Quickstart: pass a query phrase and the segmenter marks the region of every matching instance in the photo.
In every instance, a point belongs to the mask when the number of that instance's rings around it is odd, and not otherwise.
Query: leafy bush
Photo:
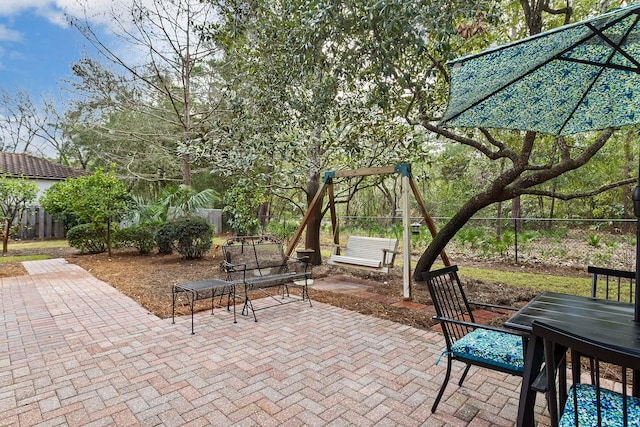
[[[149,254],[155,246],[155,239],[153,226],[149,224],[139,224],[119,230],[116,234],[116,241],[120,246],[129,247],[135,247],[140,254]]]
[[[189,216],[179,218],[174,221],[174,245],[176,249],[184,258],[191,259],[201,258],[211,248],[212,244],[213,230],[207,221],[199,217],[190,217]]]
[[[155,241],[158,248],[158,252],[161,254],[171,254],[174,248],[175,232],[175,221],[173,220],[164,223],[158,226],[155,233]]]
[[[80,224],[70,229],[67,234],[67,239],[70,246],[80,250],[83,253],[102,253],[106,251],[106,245],[103,238],[103,234],[91,224]]]

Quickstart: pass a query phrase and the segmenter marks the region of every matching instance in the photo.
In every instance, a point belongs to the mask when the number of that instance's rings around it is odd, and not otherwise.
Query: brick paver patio
[[[512,426],[516,417],[520,379],[474,368],[461,388],[451,383],[435,415],[429,410],[443,377],[446,364],[435,365],[445,343],[437,332],[420,330],[315,302],[312,308],[305,304],[291,304],[261,312],[258,323],[240,316],[237,325],[224,309],[196,314],[196,335],[190,335],[190,319],[185,316],[172,325],[170,319],[159,319],[122,294],[75,265],[58,259],[23,263],[30,275],[0,279],[2,314],[0,332],[0,426],[9,425],[167,425],[236,425],[241,426],[302,425]],[[458,379],[463,365],[454,364],[454,380]],[[542,411],[544,398],[538,398],[538,413]],[[538,415],[541,423],[549,422],[545,415]]]

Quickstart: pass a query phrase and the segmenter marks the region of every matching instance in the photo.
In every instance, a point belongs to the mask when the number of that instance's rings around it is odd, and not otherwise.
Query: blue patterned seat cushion
[[[522,372],[524,367],[522,338],[520,336],[484,329],[475,329],[457,341],[453,344],[451,350],[454,355],[465,358],[490,364],[502,368]]]
[[[595,386],[588,384],[576,384],[575,387],[578,403],[578,425],[586,427],[598,425],[597,415],[596,390]],[[600,388],[600,394],[602,417],[602,426],[608,426],[615,427],[623,425],[623,394]],[[559,427],[576,426],[575,420],[573,396],[573,386],[568,395],[567,401],[559,423]],[[636,426],[640,425],[640,399],[629,396],[627,397],[628,413],[627,421],[629,426]]]

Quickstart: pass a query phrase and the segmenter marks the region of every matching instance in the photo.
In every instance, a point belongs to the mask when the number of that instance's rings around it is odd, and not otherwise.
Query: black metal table
[[[634,304],[549,292],[544,292],[537,296],[504,323],[506,327],[531,333],[533,320],[538,320],[592,340],[598,341],[615,348],[624,348],[640,355],[640,324],[634,322]],[[531,387],[541,370],[544,350],[542,341],[531,335],[525,357],[525,369],[520,397],[517,426],[534,426],[534,410],[536,393]],[[638,376],[634,375],[634,390],[638,388],[635,383]]]
[[[206,280],[177,284],[173,285],[172,292],[172,323],[175,323],[175,306],[177,293],[186,293],[190,305],[191,313],[191,324],[192,334],[194,334],[194,304],[196,300],[211,298],[211,314],[213,314],[214,304],[214,298],[217,296],[221,297],[227,295],[228,299],[227,304],[227,310],[229,310],[229,301],[233,300],[234,323],[236,323],[235,296],[236,298],[234,283],[218,279],[210,279]]]

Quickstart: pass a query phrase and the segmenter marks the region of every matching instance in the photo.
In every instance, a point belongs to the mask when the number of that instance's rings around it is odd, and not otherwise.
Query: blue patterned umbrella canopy
[[[634,4],[585,21],[565,26],[473,55],[461,58],[448,63],[451,75],[450,96],[446,112],[438,126],[451,127],[475,127],[528,130],[555,135],[564,135],[632,124],[640,122],[640,4]]]

